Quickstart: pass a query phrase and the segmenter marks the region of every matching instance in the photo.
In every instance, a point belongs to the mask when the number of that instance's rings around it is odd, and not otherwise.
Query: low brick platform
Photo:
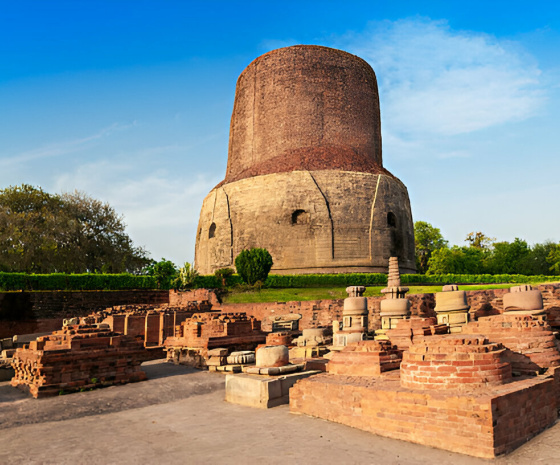
[[[484,334],[490,342],[500,343],[508,349],[504,355],[504,361],[511,363],[513,372],[523,374],[533,374],[546,371],[548,368],[560,366],[560,355],[554,334],[547,321],[545,316],[513,315],[505,314],[480,318],[477,322],[472,322],[463,327],[463,334]]]
[[[398,369],[401,363],[403,353],[387,341],[376,341],[368,340],[348,345],[341,352],[335,352],[327,366],[327,371],[332,374],[340,374],[352,376],[374,376],[390,370]]]
[[[412,343],[415,337],[422,336],[445,334],[449,333],[449,327],[446,325],[438,325],[435,317],[428,318],[420,317],[412,317],[408,319],[401,319],[397,324],[396,328],[387,330],[386,335],[393,345],[397,345],[399,349],[404,350],[408,349]]]
[[[404,352],[400,375],[403,387],[414,389],[453,389],[470,390],[482,387],[500,385],[510,380],[512,376],[511,364],[501,361],[505,350],[501,344],[489,343],[483,335],[450,334],[437,336],[425,336],[417,337],[408,351]]]
[[[34,398],[57,395],[62,391],[69,392],[145,380],[147,376],[139,367],[148,357],[142,343],[133,338],[115,333],[108,329],[100,329],[92,325],[77,325],[66,327],[48,336],[43,336],[31,342],[28,347],[17,350],[13,358],[12,365],[15,370],[15,375],[11,382],[12,386],[29,391]]]
[[[513,382],[492,388],[482,388],[469,394],[460,391],[414,390],[401,387],[398,371],[391,371],[376,377],[355,377],[327,374],[321,374],[297,382],[290,392],[290,409],[292,413],[304,414],[343,424],[370,432],[381,436],[399,439],[478,457],[489,458],[511,451],[554,423],[557,417],[554,379],[538,377]]]
[[[260,321],[253,317],[248,317],[245,313],[226,314],[215,312],[193,314],[195,315],[175,327],[175,337],[167,337],[164,345],[167,352],[167,359],[177,364],[185,364],[200,368],[207,366],[208,352],[218,348],[226,348],[229,353],[233,351],[255,350],[258,345],[266,342],[266,334],[261,331]]]

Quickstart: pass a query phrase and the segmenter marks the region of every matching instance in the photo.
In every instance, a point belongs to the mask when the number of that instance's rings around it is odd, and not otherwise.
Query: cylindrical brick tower
[[[234,259],[244,248],[263,247],[268,249],[274,260],[273,273],[348,272],[386,272],[389,256],[398,256],[402,272],[415,272],[413,224],[406,186],[382,167],[382,157],[379,102],[376,78],[372,69],[364,60],[342,51],[324,47],[303,45],[274,50],[254,60],[239,76],[231,122],[228,161],[225,179],[204,200],[197,234],[195,266],[202,273],[211,273],[219,268],[233,266]]]

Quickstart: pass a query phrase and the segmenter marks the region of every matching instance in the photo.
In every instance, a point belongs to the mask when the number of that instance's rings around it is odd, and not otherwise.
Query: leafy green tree
[[[87,272],[139,272],[149,261],[146,250],[135,246],[130,238],[126,233],[123,218],[109,205],[77,192],[70,194],[50,194],[39,188],[24,184],[0,190],[0,271],[45,273],[60,272],[78,273]]]
[[[492,246],[493,242],[497,239],[488,237],[484,233],[480,232],[470,232],[466,237],[465,241],[469,243],[469,247],[472,247],[478,249],[485,250],[489,250]]]
[[[174,281],[178,276],[178,271],[174,263],[163,258],[158,262],[153,261],[145,268],[145,274],[150,276],[154,276],[157,282],[158,289],[170,289]]]
[[[248,250],[244,250],[235,258],[235,264],[238,274],[240,275],[244,282],[250,285],[254,285],[258,282],[264,283],[268,275],[273,264],[272,258],[270,254],[266,249],[260,248],[253,248]]]
[[[547,261],[550,265],[549,270],[555,275],[560,275],[560,244],[555,244],[553,249],[549,253],[547,257]]]
[[[424,221],[417,221],[414,223],[415,243],[416,259],[417,271],[420,273],[426,273],[428,266],[428,262],[434,251],[444,248],[447,248],[448,242],[443,237],[439,229]]]
[[[528,263],[530,252],[527,242],[516,237],[512,243],[506,242],[497,242],[493,244],[493,248],[490,255],[487,260],[487,265],[488,269],[491,274],[527,274],[528,268]]]
[[[551,253],[553,253],[557,249],[558,245],[551,241],[547,241],[543,243],[537,243],[532,246],[526,261],[526,274],[531,275],[547,275],[554,274],[551,268],[551,264],[548,259]]]
[[[462,247],[454,246],[451,248],[441,248],[434,251],[429,261],[427,274],[480,274],[484,272],[483,267],[484,251],[473,247]]]

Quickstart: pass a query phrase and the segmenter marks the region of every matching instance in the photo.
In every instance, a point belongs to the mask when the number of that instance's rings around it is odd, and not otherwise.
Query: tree
[[[130,238],[126,233],[124,221],[109,204],[91,198],[85,194],[78,192],[60,195],[48,193],[39,188],[25,184],[0,190],[0,271],[45,273],[60,272],[76,273],[87,272],[139,272],[149,261],[146,250],[135,246]]]
[[[547,261],[550,265],[549,270],[555,275],[560,275],[560,244],[555,244],[553,249],[549,253],[547,257]]]
[[[483,273],[483,261],[484,253],[482,250],[471,247],[462,247],[454,246],[451,248],[441,248],[435,251],[430,259],[427,274],[478,274]]]
[[[547,242],[534,244],[530,251],[526,261],[526,274],[531,275],[547,275],[554,274],[551,268],[552,263],[549,262],[549,257],[558,249],[558,245],[550,241],[545,241]]]
[[[434,251],[447,247],[448,243],[443,237],[439,229],[424,221],[417,221],[414,225],[416,258],[417,270],[420,273],[426,273],[428,266],[428,262]]]
[[[506,242],[500,242],[494,243],[492,251],[487,260],[487,265],[488,269],[491,274],[528,274],[528,262],[530,251],[526,241],[516,238],[512,243]]]
[[[157,283],[158,289],[170,289],[172,286],[172,284],[178,276],[178,272],[176,267],[174,263],[169,260],[163,258],[158,262],[152,261],[145,269],[145,274],[155,277]]]
[[[484,233],[480,232],[470,232],[466,237],[465,241],[469,243],[469,246],[478,249],[485,250],[489,250],[496,239],[488,237]]]
[[[246,284],[253,285],[260,281],[264,284],[273,264],[272,258],[270,254],[266,249],[260,248],[253,248],[248,250],[244,250],[235,258],[235,265],[238,273]]]

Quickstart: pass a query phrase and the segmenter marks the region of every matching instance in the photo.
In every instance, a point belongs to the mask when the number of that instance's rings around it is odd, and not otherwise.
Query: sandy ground
[[[144,365],[150,380],[145,382],[38,400],[33,399],[4,382],[0,383],[0,464],[281,464],[489,464],[560,464],[560,422],[509,455],[493,460],[483,460],[405,442],[383,438],[341,425],[290,413],[287,405],[267,410],[253,409],[224,402],[224,375],[198,371],[157,361]]]

